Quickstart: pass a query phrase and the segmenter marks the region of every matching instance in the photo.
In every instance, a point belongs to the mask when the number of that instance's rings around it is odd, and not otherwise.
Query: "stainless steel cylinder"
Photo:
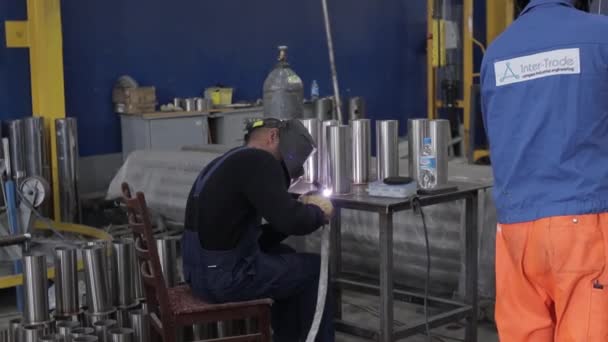
[[[187,98],[183,100],[183,106],[182,108],[186,111],[190,112],[191,111],[195,111],[196,107],[195,100],[194,98]]]
[[[109,337],[109,330],[115,327],[116,327],[117,323],[116,320],[101,320],[101,321],[94,322],[93,327],[95,331],[95,334],[98,338],[99,342],[106,342],[110,340]]]
[[[311,183],[318,182],[319,178],[319,144],[321,136],[321,122],[315,118],[310,119],[305,119],[301,120],[301,121],[308,131],[312,137],[317,147],[317,148],[304,164],[304,182]]]
[[[195,99],[195,108],[197,112],[201,112],[209,110],[208,109],[206,106],[206,102],[204,98],[198,97],[196,98]]]
[[[169,287],[174,287],[178,283],[177,264],[177,248],[180,237],[178,236],[166,236],[157,237],[156,242],[161,266],[165,283]]]
[[[433,120],[429,122],[429,135],[431,139],[433,149],[436,159],[436,172],[437,170],[436,178],[437,182],[436,186],[446,185],[448,182],[448,170],[449,148],[449,141],[451,140],[450,131],[450,122],[447,120],[440,119],[442,120]]]
[[[79,157],[78,146],[77,123],[75,118],[55,119],[55,128],[58,165],[59,191],[61,221],[77,223],[80,217],[80,207],[78,187],[79,174],[78,163]]]
[[[322,122],[321,126],[321,137],[319,140],[318,156],[319,160],[319,182],[323,189],[327,189],[331,188],[329,166],[330,168],[329,158],[328,141],[329,127],[338,125],[338,120],[327,120]]]
[[[38,176],[43,178],[50,183],[50,169],[48,153],[48,146],[45,134],[44,123],[44,118],[40,117],[29,117],[24,119],[23,118],[24,132],[25,164],[26,174],[29,177],[34,176]]]
[[[28,325],[45,323],[50,321],[49,309],[48,292],[47,267],[45,255],[25,254],[23,258],[24,292],[24,324]]]
[[[377,180],[383,180],[389,177],[399,176],[398,134],[398,120],[382,120],[376,122],[376,145],[377,151],[376,155],[377,161]]]
[[[316,99],[315,104],[314,113],[315,111],[315,117],[321,121],[334,120],[338,118],[335,116],[334,107],[334,103],[333,98],[329,97],[324,98]]]
[[[86,336],[93,336],[95,335],[95,331],[93,328],[89,327],[79,327],[77,328],[73,328],[70,332],[71,340],[74,341],[74,339],[79,337]]]
[[[341,125],[339,126],[330,126],[328,130],[328,142],[330,179],[332,187],[332,194],[347,194],[351,192],[352,184],[352,132],[350,126]]]
[[[145,295],[143,286],[143,282],[141,274],[141,270],[139,265],[139,261],[137,260],[137,256],[135,256],[134,261],[135,261],[133,278],[134,278],[135,297],[138,302],[143,302],[141,301],[145,300]]]
[[[125,328],[114,328],[109,330],[110,340],[112,342],[133,342],[133,337],[134,333],[133,329]]]
[[[125,307],[130,306],[136,303],[135,284],[136,271],[135,256],[135,250],[133,240],[122,239],[113,241],[112,246],[113,251],[112,256],[113,276],[114,302],[117,307]]]
[[[25,135],[23,120],[13,120],[8,123],[9,133],[10,157],[11,171],[14,179],[21,179],[26,176]]]
[[[410,119],[408,122],[408,161],[409,177],[418,182],[420,178],[419,166],[420,164],[420,154],[422,149],[423,139],[429,135],[429,120],[425,119]]]
[[[71,338],[71,332],[72,330],[80,327],[80,322],[70,321],[58,321],[56,325],[56,329],[58,334],[62,337],[64,342],[70,342]]]
[[[173,99],[173,104],[175,108],[179,107],[181,108],[183,100],[182,98],[177,98],[177,97]]]
[[[84,275],[86,287],[86,295],[88,312],[92,314],[101,314],[109,312],[113,310],[112,301],[109,288],[107,260],[104,245],[95,244],[97,245],[89,245],[82,248],[82,253],[84,264]]]
[[[21,342],[38,342],[39,338],[48,333],[44,327],[43,325],[23,325],[20,331],[21,333]]]
[[[366,116],[366,109],[365,100],[361,97],[354,97],[349,99],[348,105],[349,119],[350,120],[364,119]]]
[[[72,338],[71,342],[98,342],[98,340],[97,336],[87,335],[83,335],[85,336],[81,336]]]
[[[77,255],[77,249],[69,247],[59,247],[55,249],[55,292],[56,304],[55,315],[64,317],[74,315],[79,313],[78,290]]]
[[[22,318],[18,317],[20,318],[14,318],[9,321],[8,334],[8,342],[21,342],[21,335],[20,333],[22,325]]]
[[[369,182],[371,170],[371,121],[368,119],[357,119],[352,121],[351,120],[352,136],[352,161],[353,183],[356,184],[364,184]]]
[[[62,342],[62,336],[58,334],[49,334],[51,335],[46,335],[39,338],[38,341],[39,342]]]
[[[150,340],[150,327],[149,318],[148,314],[140,310],[135,310],[130,313],[130,319],[131,325],[130,325],[134,332],[133,338],[135,342],[146,342]]]
[[[92,326],[97,322],[105,320],[116,319],[118,319],[118,311],[120,311],[115,309],[107,313],[101,314],[91,314],[87,313],[85,316],[85,325],[88,326]]]

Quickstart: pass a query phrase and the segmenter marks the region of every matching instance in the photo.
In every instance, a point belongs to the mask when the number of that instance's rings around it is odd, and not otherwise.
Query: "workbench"
[[[381,342],[394,341],[425,332],[425,321],[424,317],[402,328],[394,329],[394,300],[419,303],[424,300],[424,294],[395,289],[393,278],[393,215],[398,212],[412,210],[412,200],[369,196],[365,185],[353,186],[352,193],[347,195],[332,195],[331,199],[336,211],[331,223],[331,241],[330,278],[336,304],[336,330],[349,334]],[[462,254],[465,267],[465,288],[463,301],[428,296],[428,307],[447,309],[439,314],[429,315],[428,323],[431,328],[466,319],[465,341],[477,342],[478,293],[477,289],[478,273],[478,194],[491,186],[465,183],[452,183],[458,190],[436,195],[419,197],[421,207],[465,199],[464,225],[461,230],[461,239],[464,243]],[[379,217],[379,250],[380,256],[379,275],[379,284],[352,277],[342,272],[341,263],[341,209],[348,209],[376,213]],[[368,294],[378,295],[380,300],[380,327],[376,330],[367,329],[343,319],[341,311],[343,289]],[[313,185],[300,183],[289,189],[293,193],[303,194],[313,190]]]

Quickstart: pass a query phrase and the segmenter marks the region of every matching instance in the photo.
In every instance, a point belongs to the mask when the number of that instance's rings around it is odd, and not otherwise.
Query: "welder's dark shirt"
[[[282,163],[269,153],[260,149],[248,148],[229,156],[210,176],[198,197],[194,196],[195,184],[189,194],[186,207],[185,228],[198,232],[202,247],[208,250],[227,250],[235,248],[246,230],[252,225],[260,225],[262,217],[270,224],[264,228],[272,227],[271,231],[267,229],[265,238],[276,239],[276,235],[305,235],[314,231],[324,224],[324,215],[321,209],[313,205],[306,205],[299,202],[288,193],[289,181]],[[201,172],[206,172],[220,159],[218,157]]]

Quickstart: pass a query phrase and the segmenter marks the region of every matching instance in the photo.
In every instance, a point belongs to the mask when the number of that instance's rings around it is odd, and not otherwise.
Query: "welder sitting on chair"
[[[305,204],[293,198],[287,191],[292,180],[302,176],[303,164],[314,150],[314,142],[305,127],[297,120],[282,121],[274,119],[264,119],[248,125],[245,137],[245,146],[233,149],[210,163],[199,175],[188,197],[182,246],[185,278],[195,294],[207,301],[217,303],[269,298],[275,301],[272,310],[273,340],[281,342],[304,341],[314,315],[319,277],[320,259],[318,255],[299,253],[281,243],[288,235],[304,235],[314,232],[330,219],[334,209],[328,200],[315,196],[306,199]],[[332,299],[328,298],[317,341],[334,341]],[[262,217],[269,223],[262,225]]]

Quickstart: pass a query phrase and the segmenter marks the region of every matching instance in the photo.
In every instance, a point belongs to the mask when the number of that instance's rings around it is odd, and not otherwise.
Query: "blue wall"
[[[236,87],[235,100],[254,100],[261,97],[262,84],[276,57],[276,45],[289,45],[291,65],[303,79],[307,90],[313,78],[318,80],[323,95],[330,92],[330,76],[320,0],[304,1],[269,0],[261,1],[228,0],[216,1],[184,0],[112,0],[87,2],[62,0],[67,114],[78,118],[81,156],[118,152],[121,148],[119,122],[112,109],[111,90],[115,80],[122,74],[131,74],[141,85],[155,85],[160,103],[166,103],[176,96],[194,96],[200,94],[205,87],[219,82]],[[400,118],[404,130],[407,118],[426,115],[425,45],[426,41],[426,0],[335,0],[329,2],[333,20],[337,62],[343,96],[363,96],[367,99],[369,116],[375,119]],[[0,119],[30,114],[29,76],[27,49],[8,49],[0,45]],[[25,15],[25,0],[0,1],[0,19],[22,19]]]

